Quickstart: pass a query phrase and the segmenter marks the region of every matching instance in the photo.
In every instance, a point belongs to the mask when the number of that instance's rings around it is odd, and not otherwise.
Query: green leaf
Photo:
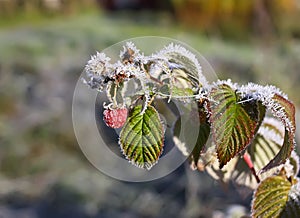
[[[172,97],[177,96],[192,96],[194,94],[191,88],[184,88],[172,87],[171,92]]]
[[[121,131],[120,136],[119,143],[124,154],[127,159],[133,164],[139,167],[149,169],[157,162],[162,152],[163,148],[164,130],[158,113],[153,106],[148,106],[146,110],[142,114],[142,105],[137,105],[139,106],[134,107],[124,126]]]
[[[276,217],[280,217],[289,201],[289,194],[293,184],[290,179],[289,179],[284,175],[280,175],[276,176],[269,177],[261,182],[254,194],[252,205],[252,217],[256,218],[257,217],[271,218]],[[291,217],[289,216],[282,216],[285,217]]]
[[[249,106],[239,102],[241,102],[237,93],[229,85],[225,84],[220,84],[211,90],[210,96],[213,100],[213,103],[211,105],[211,117],[212,133],[214,141],[217,147],[217,154],[220,166],[218,167],[222,168],[229,161],[247,147],[253,138],[258,128],[257,127],[260,121],[260,112],[259,107],[251,107],[251,111],[248,110]]]
[[[193,90],[190,88],[180,88],[176,86],[173,86],[169,84],[165,84],[159,88],[159,94],[163,96],[164,97],[173,98],[177,98],[175,99],[186,101],[184,100],[190,99],[188,98],[194,95],[194,94]]]

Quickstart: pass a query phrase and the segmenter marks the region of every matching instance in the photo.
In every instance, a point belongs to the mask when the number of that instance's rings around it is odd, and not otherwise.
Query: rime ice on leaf
[[[103,89],[106,77],[108,76],[111,65],[109,64],[110,58],[108,57],[103,53],[101,53],[97,52],[96,55],[91,56],[91,58],[87,63],[85,67],[85,71],[86,73],[87,79],[83,79],[84,83],[90,86],[91,88],[100,90],[101,91]]]
[[[185,76],[181,77],[181,82],[191,83],[191,88],[207,87],[208,83],[205,77],[202,73],[202,69],[200,64],[198,60],[194,54],[185,48],[183,46],[171,43],[163,49],[157,53],[153,55],[153,59],[159,59],[164,60],[167,65],[167,69],[163,69],[166,73],[170,74],[170,78],[172,78],[172,74],[180,74],[180,72],[188,76],[188,79],[185,79]],[[178,76],[174,75],[175,80],[178,79],[180,80],[180,75]],[[178,81],[179,85],[181,83]]]
[[[97,52],[96,55],[92,55],[90,60],[87,62],[86,69],[87,74],[90,75],[92,74],[93,75],[103,76],[105,74],[106,68],[107,68],[109,64],[110,58],[108,57],[103,53],[101,53]]]
[[[287,95],[280,90],[274,86],[269,85],[265,86],[257,85],[259,84],[250,83],[244,86],[239,89],[239,93],[243,96],[249,96],[249,98],[260,101],[269,109],[276,118],[280,119],[288,130],[294,134],[296,126],[295,123],[295,108],[293,104],[289,101]]]
[[[262,171],[265,171],[284,163],[290,155],[294,148],[295,142],[295,131],[296,127],[295,122],[295,108],[292,102],[289,101],[287,96],[283,93],[277,88],[273,86],[263,86],[251,83],[247,84],[239,89],[239,93],[243,96],[259,101],[264,105],[272,112],[273,116],[281,121],[285,127],[285,134],[283,145],[281,149],[274,158]]]
[[[127,88],[127,82],[133,78],[140,83],[141,91],[148,91],[163,98],[174,98],[185,101],[193,99],[199,98],[198,94],[199,90],[208,85],[208,83],[202,72],[200,64],[195,55],[180,45],[175,44],[171,44],[154,54],[147,56],[140,52],[132,42],[128,42],[123,46],[123,50],[120,51],[120,60],[115,63],[109,63],[110,59],[103,53],[98,53],[90,58],[85,69],[88,79],[83,81],[92,88],[95,88],[101,91],[109,84],[109,89],[112,87],[111,83],[115,83],[118,87],[120,83],[124,87],[123,89],[115,88],[125,93]],[[114,97],[115,96],[111,96],[112,90],[108,90],[110,94],[109,98]],[[122,95],[122,98],[131,97]],[[140,95],[146,94],[141,92]],[[113,90],[116,96],[115,90]]]
[[[140,60],[144,57],[140,54],[140,50],[131,42],[126,42],[125,46],[123,46],[123,51],[120,51],[120,57],[121,61],[125,64],[130,63],[132,63],[138,60]]]
[[[232,88],[230,89],[237,90],[238,90],[239,86],[238,84],[231,81],[231,79],[227,79],[229,80],[218,80],[218,81],[213,83],[212,86],[209,87],[211,88],[217,87],[221,85],[226,85],[230,87]]]

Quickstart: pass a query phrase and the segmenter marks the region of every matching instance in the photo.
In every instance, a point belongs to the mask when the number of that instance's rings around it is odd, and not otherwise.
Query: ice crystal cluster
[[[133,99],[130,99],[130,95],[137,94],[144,97],[146,101],[150,101],[150,96],[156,95],[157,97],[173,99],[174,98],[187,100],[190,98],[196,98],[203,94],[203,87],[208,87],[208,83],[202,73],[201,66],[195,55],[180,45],[171,43],[161,50],[157,52],[147,56],[140,52],[132,42],[127,42],[120,53],[118,62],[111,63],[111,59],[105,55],[107,54],[97,52],[87,63],[85,68],[86,76],[83,80],[85,84],[99,91],[106,91],[111,102],[116,107],[119,105],[130,105]]]

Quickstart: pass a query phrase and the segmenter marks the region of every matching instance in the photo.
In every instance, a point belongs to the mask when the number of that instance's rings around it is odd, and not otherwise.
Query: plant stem
[[[243,158],[249,168],[254,176],[258,184],[259,182],[260,184],[260,180],[256,172],[252,161],[251,162],[251,158],[248,153],[244,153]]]

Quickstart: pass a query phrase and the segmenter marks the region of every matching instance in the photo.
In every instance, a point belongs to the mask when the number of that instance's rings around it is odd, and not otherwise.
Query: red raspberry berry
[[[125,124],[127,117],[128,112],[127,108],[117,108],[115,109],[105,109],[103,113],[104,116],[103,119],[107,126],[113,128],[119,128],[121,127]]]

